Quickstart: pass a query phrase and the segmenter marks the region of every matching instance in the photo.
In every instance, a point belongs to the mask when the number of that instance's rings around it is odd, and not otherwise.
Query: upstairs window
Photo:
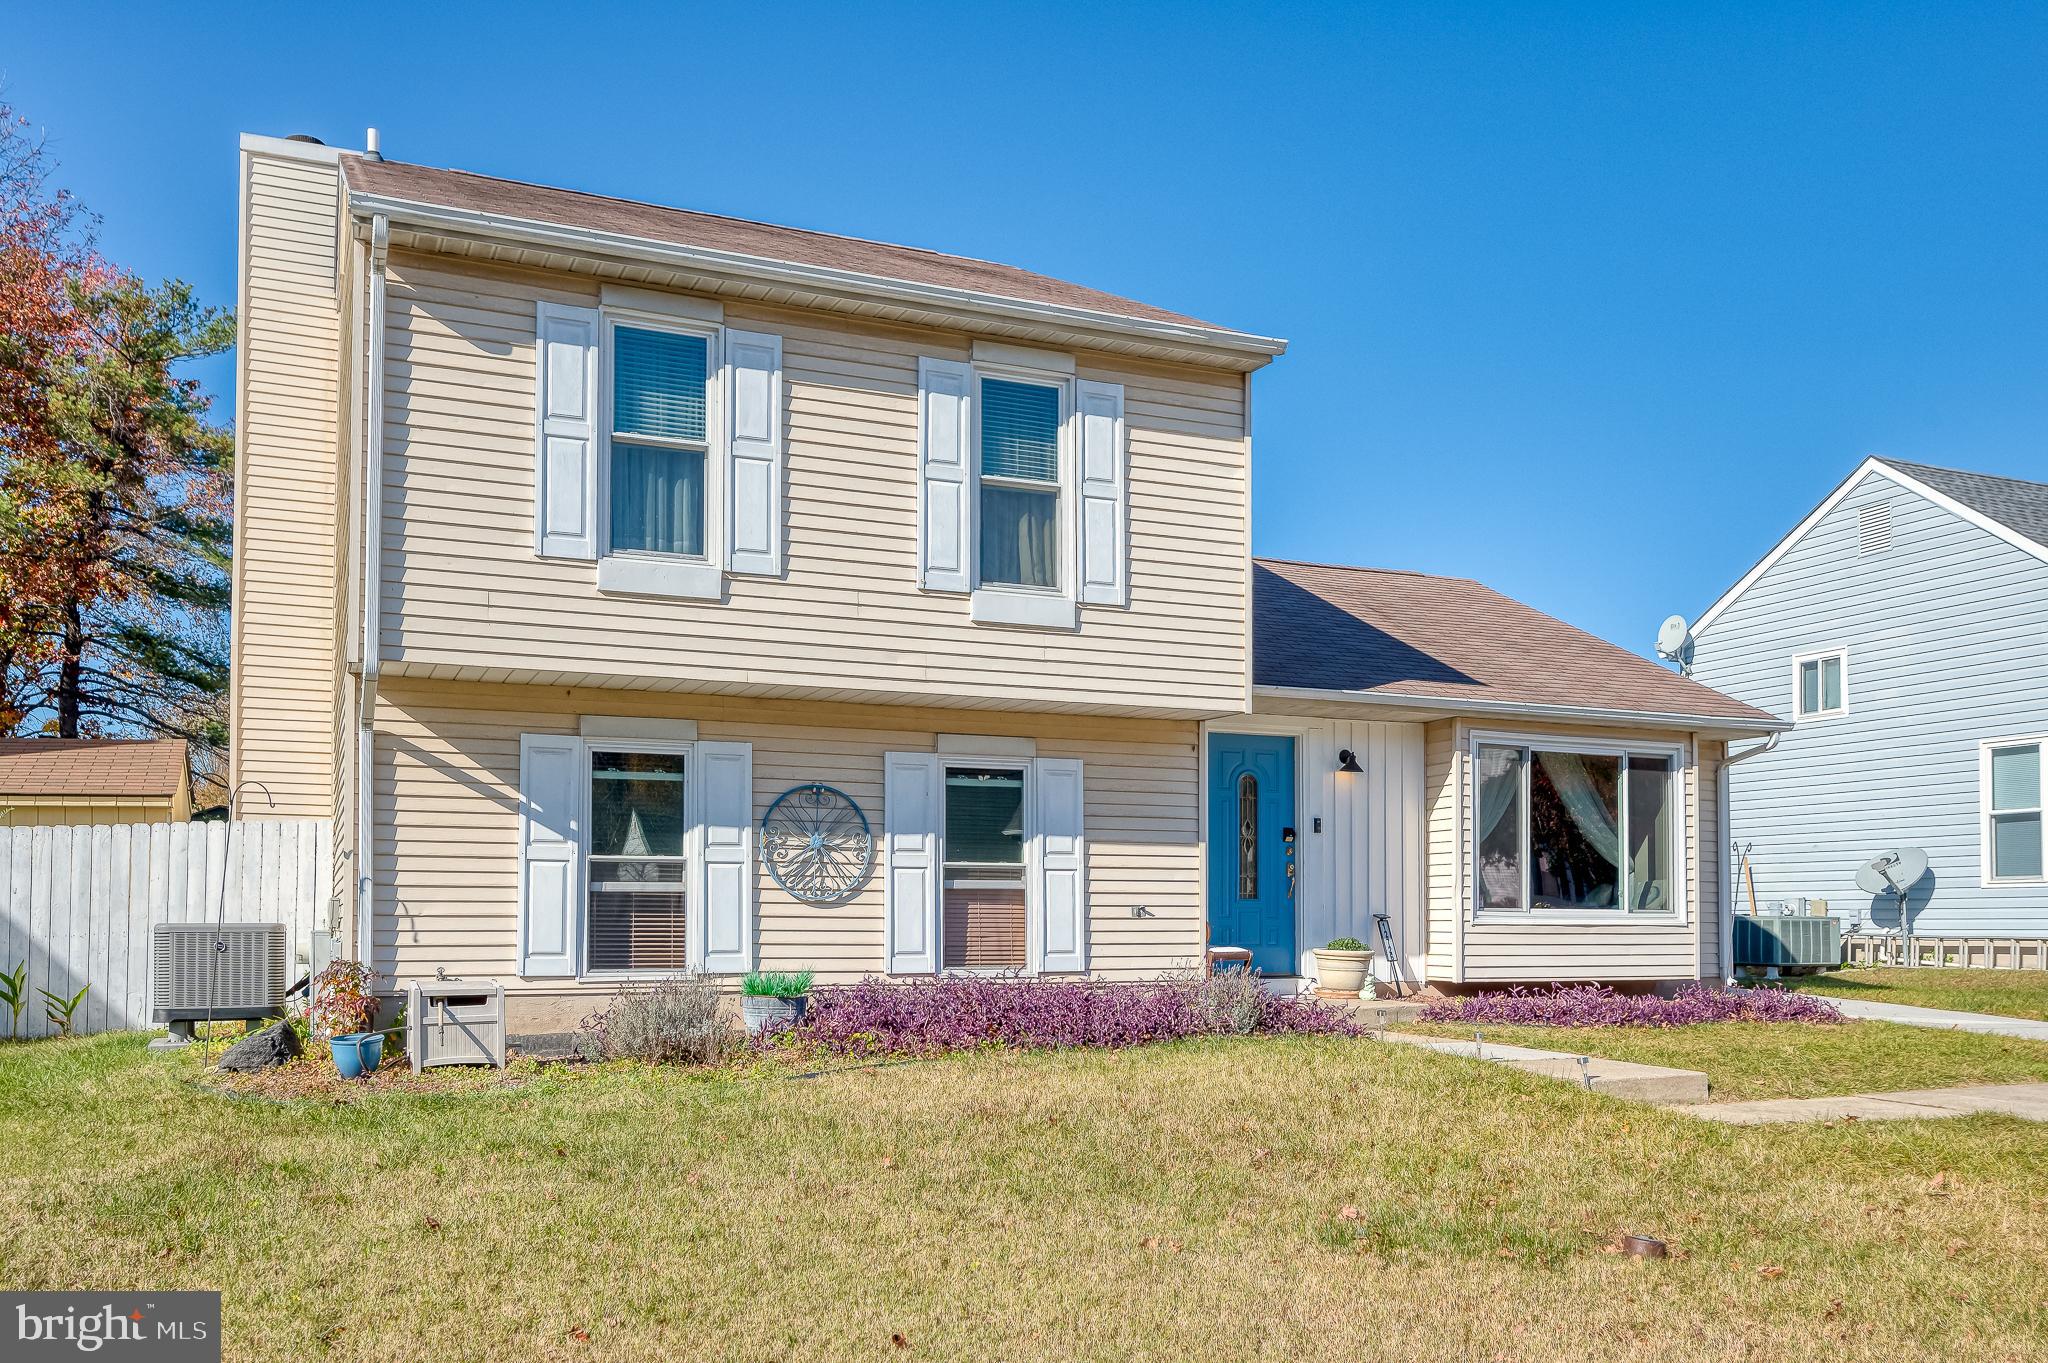
[[[1057,591],[1061,589],[1061,472],[1060,439],[1062,393],[1059,387],[986,377],[980,381],[980,438],[979,445],[980,531],[979,578],[982,583]]]
[[[1795,713],[1799,719],[1823,718],[1843,713],[1846,708],[1846,653],[1839,651],[1797,658],[1794,665]]]
[[[612,331],[611,427],[609,445],[609,546],[612,552],[642,552],[698,559],[706,557],[707,403],[709,340],[701,335],[618,325]]]
[[[1476,903],[1479,910],[1592,911],[1673,914],[1679,909],[1679,765],[1677,752],[1611,752],[1485,744],[1477,748],[1473,847],[1476,864]]]
[[[1983,866],[1986,882],[2037,882],[2044,877],[2042,822],[2042,741],[2030,740],[1986,743],[1982,763],[1983,809]]]

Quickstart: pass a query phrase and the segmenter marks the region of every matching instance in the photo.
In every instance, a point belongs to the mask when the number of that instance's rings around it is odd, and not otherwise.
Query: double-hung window
[[[1794,700],[1796,717],[1802,720],[1829,717],[1843,713],[1846,708],[1846,652],[1835,652],[1798,657],[1794,663]]]
[[[2044,878],[2042,771],[2042,739],[1996,740],[1983,745],[1981,763],[1983,874],[1987,882],[2033,883]]]
[[[947,765],[944,775],[944,856],[940,927],[941,967],[948,969],[1023,969],[1027,963],[1026,772],[1022,766]]]
[[[589,845],[586,863],[585,969],[589,972],[677,972],[685,969],[689,873],[689,820],[686,793],[687,758],[684,753],[600,750],[589,752]]]
[[[1066,394],[1060,386],[983,376],[979,383],[979,581],[985,585],[1063,591],[1061,433]]]
[[[1681,906],[1679,809],[1681,786],[1680,751],[1483,741],[1475,745],[1472,818],[1476,908],[1480,911],[1678,913]]]
[[[608,460],[609,552],[659,554],[703,561],[708,555],[706,512],[710,446],[707,438],[711,367],[709,336],[614,322],[611,328]]]

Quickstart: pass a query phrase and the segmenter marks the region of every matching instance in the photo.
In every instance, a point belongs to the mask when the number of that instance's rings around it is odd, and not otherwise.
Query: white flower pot
[[[1315,949],[1318,988],[1340,993],[1362,993],[1371,986],[1372,951]]]

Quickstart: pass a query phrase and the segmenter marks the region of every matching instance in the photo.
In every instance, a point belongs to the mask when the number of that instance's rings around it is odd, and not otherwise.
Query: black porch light
[[[1363,774],[1363,770],[1359,764],[1353,751],[1345,748],[1338,753],[1339,763],[1337,769],[1338,774]]]

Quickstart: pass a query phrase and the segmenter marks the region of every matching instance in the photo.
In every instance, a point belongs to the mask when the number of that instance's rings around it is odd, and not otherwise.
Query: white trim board
[[[2048,563],[2048,548],[1915,478],[1879,456],[1869,456],[1810,513],[1698,618],[1691,631],[1696,637],[1708,629],[1716,619],[1830,513],[1850,493],[1873,473],[1881,476],[2035,558]]]

